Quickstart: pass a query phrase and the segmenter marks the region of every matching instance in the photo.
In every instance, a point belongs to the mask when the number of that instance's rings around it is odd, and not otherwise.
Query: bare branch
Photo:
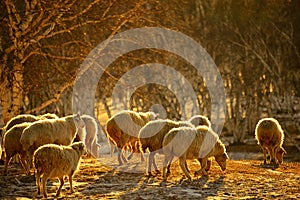
[[[59,88],[52,98],[44,102],[39,106],[33,109],[26,111],[27,114],[32,113],[37,113],[44,109],[50,105],[58,101],[65,90],[74,85],[74,81],[70,81],[72,82],[69,82]]]

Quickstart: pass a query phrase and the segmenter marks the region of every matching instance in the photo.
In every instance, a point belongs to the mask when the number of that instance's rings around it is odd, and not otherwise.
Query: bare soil
[[[177,161],[172,164],[170,176],[166,182],[162,181],[161,173],[153,177],[148,177],[144,175],[145,166],[145,162],[141,163],[137,156],[127,164],[123,166],[117,166],[116,157],[111,158],[106,157],[97,159],[83,158],[80,167],[74,178],[73,184],[75,193],[69,194],[69,184],[67,181],[62,190],[60,199],[134,199],[300,199],[300,163],[294,162],[287,162],[280,165],[279,168],[273,169],[267,166],[262,166],[262,160],[229,160],[227,164],[227,169],[223,172],[214,160],[208,176],[203,176],[195,177],[191,180],[185,179]],[[0,199],[37,199],[42,197],[36,195],[36,187],[33,175],[26,176],[18,164],[11,164],[9,167],[9,176],[0,175]],[[55,199],[55,193],[59,185],[59,180],[52,180],[47,183],[48,199]],[[189,161],[188,164],[191,173],[199,169],[199,164],[195,161]],[[3,173],[3,165],[0,165],[0,172]]]

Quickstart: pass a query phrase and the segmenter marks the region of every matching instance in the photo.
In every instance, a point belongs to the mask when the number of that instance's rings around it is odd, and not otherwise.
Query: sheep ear
[[[281,149],[283,150],[284,154],[287,154],[287,151],[282,147]]]
[[[85,146],[83,142],[82,142],[80,146],[80,150],[84,150],[85,148]]]
[[[229,159],[229,157],[227,153],[226,152],[224,153],[227,159]]]

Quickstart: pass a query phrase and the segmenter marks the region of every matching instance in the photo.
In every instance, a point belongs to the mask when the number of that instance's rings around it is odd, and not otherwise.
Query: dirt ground
[[[66,181],[59,199],[147,199],[300,199],[300,163],[292,162],[285,162],[276,169],[262,166],[262,160],[229,160],[227,164],[227,169],[223,172],[214,160],[208,176],[195,177],[191,180],[185,179],[181,170],[178,165],[178,161],[172,164],[170,178],[164,183],[160,173],[155,177],[146,177],[144,173],[146,164],[136,157],[127,164],[120,167],[117,164],[116,158],[105,157],[96,159],[84,158],[81,163],[80,168],[74,177],[74,194],[69,194],[69,183]],[[36,199],[42,197],[37,197],[34,176],[26,176],[18,164],[11,164],[9,167],[9,176],[0,175],[0,199]],[[54,199],[55,193],[59,185],[59,180],[52,180],[47,183],[48,199]],[[196,161],[189,161],[187,165],[192,173],[200,168]],[[0,165],[0,172],[3,173],[3,165]],[[158,166],[160,163],[161,157],[158,157]]]

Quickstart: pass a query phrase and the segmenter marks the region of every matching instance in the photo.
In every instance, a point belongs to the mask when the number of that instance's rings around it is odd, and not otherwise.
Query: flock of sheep
[[[149,152],[146,174],[152,176],[152,165],[156,173],[160,173],[155,160],[155,153],[163,154],[164,158],[162,174],[164,181],[168,177],[173,158],[178,156],[180,166],[186,177],[191,179],[186,160],[194,159],[198,160],[201,167],[200,170],[195,172],[195,176],[202,175],[207,175],[212,162],[211,158],[214,157],[216,161],[223,171],[226,169],[226,162],[228,158],[225,146],[222,142],[217,134],[212,130],[210,122],[207,117],[201,115],[197,115],[186,121],[175,121],[168,119],[158,119],[158,115],[152,112],[137,112],[125,110],[116,114],[107,121],[106,126],[106,133],[108,140],[111,145],[111,156],[115,146],[117,149],[119,166],[128,161],[134,153],[140,153],[141,157],[141,161],[145,161],[143,154]],[[46,181],[50,178],[59,178],[60,185],[55,196],[59,196],[64,183],[64,176],[68,176],[70,184],[70,190],[73,191],[72,186],[72,176],[78,167],[81,156],[87,153],[96,158],[98,157],[99,146],[97,139],[98,129],[97,124],[94,118],[88,115],[71,115],[60,118],[53,114],[48,114],[37,116],[24,114],[13,118],[3,127],[1,143],[2,150],[1,159],[5,161],[4,171],[4,175],[7,175],[8,165],[13,156],[18,155],[20,163],[27,175],[29,174],[32,166],[34,169],[38,194],[42,193],[44,197],[47,197],[46,186]],[[258,122],[255,131],[255,136],[264,153],[264,165],[267,161],[266,154],[270,154],[270,164],[277,165],[283,161],[283,155],[287,153],[282,146],[284,137],[283,131],[277,120],[273,118],[264,118]],[[124,151],[130,149],[131,154],[126,158]]]

